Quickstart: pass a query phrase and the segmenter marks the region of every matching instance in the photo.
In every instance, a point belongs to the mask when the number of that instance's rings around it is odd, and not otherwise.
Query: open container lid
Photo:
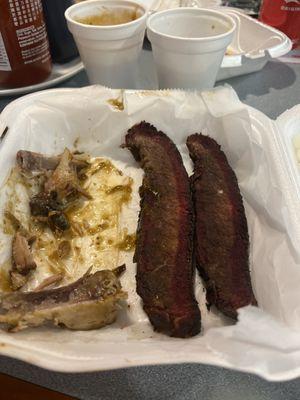
[[[229,15],[234,18],[237,24],[237,28],[233,40],[224,57],[217,79],[220,80],[257,71],[263,68],[268,60],[282,57],[290,51],[292,47],[292,42],[285,34],[274,28],[266,25],[259,21],[247,15],[241,10],[233,8],[221,6],[221,0],[154,0],[150,8],[150,12],[155,12],[167,9],[181,7],[189,7],[214,8]],[[142,0],[146,3],[150,3],[146,0]]]

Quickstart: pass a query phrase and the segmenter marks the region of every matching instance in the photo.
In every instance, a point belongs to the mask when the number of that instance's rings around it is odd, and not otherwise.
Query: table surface
[[[267,382],[255,376],[214,367],[202,365],[183,364],[179,365],[142,367],[84,374],[70,374],[49,372],[23,362],[0,356],[0,371],[36,384],[85,400],[122,400],[127,399],[150,400],[155,399],[190,400],[194,399],[215,400],[300,400],[300,379],[281,383],[273,383]],[[225,82],[234,88],[242,101],[247,104],[260,110],[270,117],[275,118],[287,109],[292,107],[300,102],[300,64],[285,64],[275,61],[268,63],[263,70],[255,73],[230,79]],[[137,80],[139,88],[156,89],[156,80],[152,60],[152,53],[143,49],[140,65],[140,72]],[[88,84],[87,76],[84,71],[58,87],[81,87]],[[0,101],[0,110],[13,99],[3,97]]]

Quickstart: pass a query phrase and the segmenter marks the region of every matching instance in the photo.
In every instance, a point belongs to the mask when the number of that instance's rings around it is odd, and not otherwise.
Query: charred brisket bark
[[[235,174],[229,165],[226,156],[221,150],[219,145],[212,138],[199,134],[195,134],[188,137],[187,144],[191,157],[194,162],[194,174],[191,179],[196,221],[195,237],[196,241],[195,248],[197,267],[205,283],[207,291],[207,301],[215,306],[226,315],[233,318],[237,318],[237,309],[250,304],[257,304],[252,290],[249,269],[249,238],[246,218],[242,199]]]
[[[144,308],[155,330],[176,337],[187,337],[195,335],[200,331],[200,312],[193,293],[193,264],[192,259],[193,211],[188,176],[185,170],[180,154],[172,141],[164,134],[146,122],[142,122],[129,130],[126,136],[126,145],[143,168],[145,173],[142,187],[140,188],[141,202],[135,259],[137,263],[137,291],[143,301]]]

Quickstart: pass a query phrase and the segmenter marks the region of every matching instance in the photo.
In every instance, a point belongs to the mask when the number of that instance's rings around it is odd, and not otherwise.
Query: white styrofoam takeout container
[[[269,60],[276,59],[285,55],[291,50],[292,46],[291,40],[283,33],[252,18],[241,11],[231,8],[220,6],[220,1],[216,0],[154,0],[150,8],[151,12],[154,12],[170,8],[195,6],[193,7],[214,8],[227,14],[234,18],[237,24],[237,28],[232,42],[228,50],[233,54],[225,55],[217,77],[217,81],[254,72],[262,69]],[[149,4],[149,0],[143,0],[143,2]]]
[[[298,159],[297,161],[296,150],[293,141],[296,136],[299,137],[300,135],[300,117],[299,106],[296,106],[291,109],[286,111],[278,117],[277,121],[277,125],[280,133],[279,138],[283,151],[283,155],[285,159],[286,164],[290,172],[291,179],[293,180],[294,185],[299,200],[300,202],[300,167]]]
[[[269,60],[281,57],[290,51],[292,47],[291,41],[285,34],[254,19],[245,14],[235,10],[226,9],[225,7],[218,7],[217,10],[224,10],[225,13],[233,17],[238,25],[232,42],[229,49],[233,54],[229,55],[225,55],[217,79],[219,80],[254,72],[262,69]]]
[[[186,135],[201,131],[212,136],[220,143],[237,175],[245,206],[249,229],[251,277],[259,308],[247,307],[240,310],[238,323],[234,324],[212,309],[208,312],[205,306],[205,296],[198,275],[195,290],[202,314],[202,333],[193,338],[184,340],[172,338],[153,332],[135,290],[135,267],[130,253],[126,262],[128,268],[122,279],[122,284],[129,295],[130,309],[114,324],[99,330],[85,332],[45,327],[11,334],[0,330],[0,353],[57,371],[79,372],[145,365],[188,362],[210,364],[255,373],[269,380],[285,380],[300,377],[300,197],[296,185],[299,179],[295,158],[290,158],[292,137],[300,131],[300,105],[286,112],[276,121],[272,121],[262,113],[241,103],[230,87],[220,87],[208,92],[114,90],[97,86],[78,89],[59,89],[46,91],[23,97],[7,106],[0,116],[0,137],[5,126],[10,127],[0,144],[0,184],[4,182],[10,168],[15,162],[16,151],[21,148],[55,154],[78,139],[80,149],[99,156],[111,157],[124,165],[126,175],[133,171],[142,179],[142,171],[134,162],[129,152],[119,147],[128,128],[144,119],[169,134],[180,150],[189,173],[193,170],[185,145]],[[111,104],[111,98],[123,100],[124,110],[115,109]],[[0,250],[0,264],[6,252],[10,256],[9,242]],[[138,191],[136,187],[136,215],[138,211]],[[0,190],[0,203],[3,209],[3,194]]]

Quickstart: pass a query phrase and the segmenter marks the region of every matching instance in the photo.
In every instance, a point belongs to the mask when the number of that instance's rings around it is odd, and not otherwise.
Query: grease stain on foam
[[[141,97],[154,97],[152,96],[159,97],[167,97],[171,96],[172,92],[171,90],[167,89],[163,89],[161,90],[154,91],[152,90],[142,90],[137,93],[138,96]]]
[[[9,261],[7,261],[0,266],[0,290],[1,292],[8,293],[12,291],[12,289],[10,283],[10,279],[9,272],[10,266],[11,266]]]
[[[37,237],[32,247],[32,254],[38,267],[34,272],[28,282],[23,288],[30,291],[46,278],[54,274],[63,274],[62,286],[80,277],[92,266],[94,272],[101,269],[113,269],[118,265],[120,252],[133,251],[135,241],[134,234],[126,232],[120,227],[120,219],[123,206],[130,203],[132,195],[133,178],[127,176],[107,158],[90,158],[90,165],[85,172],[85,178],[81,183],[82,188],[90,193],[91,199],[87,200],[82,198],[69,206],[65,211],[70,223],[71,228],[59,235],[55,234],[44,224],[34,221],[30,218],[29,201],[30,197],[38,191],[40,187],[29,186],[18,170],[14,168],[4,189],[8,191],[8,200],[5,206],[21,223],[31,234]],[[10,281],[8,272],[11,267],[11,258],[0,268],[0,291],[10,291]],[[7,218],[1,221],[0,229],[7,235],[12,236],[17,229]]]
[[[296,157],[296,161],[300,166],[300,133],[297,133],[292,139],[292,141],[294,149],[295,159]]]
[[[124,106],[123,99],[121,98],[117,98],[115,99],[111,99],[107,100],[108,105],[109,104],[115,109],[119,111],[123,111],[124,110]]]
[[[126,251],[132,251],[135,249],[136,241],[136,233],[130,234],[129,235],[126,228],[124,228],[123,232],[123,236],[122,240],[118,243],[117,244],[117,248],[118,246],[119,250]]]

